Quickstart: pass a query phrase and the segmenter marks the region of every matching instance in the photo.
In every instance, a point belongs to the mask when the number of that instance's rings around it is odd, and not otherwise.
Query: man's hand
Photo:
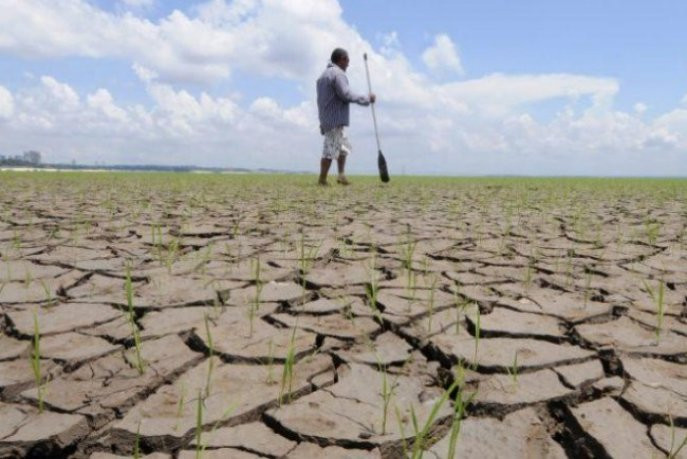
[[[376,95],[374,93],[370,93],[369,96],[370,103],[375,103],[376,99]]]

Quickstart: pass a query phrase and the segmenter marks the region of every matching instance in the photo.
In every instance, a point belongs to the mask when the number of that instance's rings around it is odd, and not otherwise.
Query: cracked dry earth
[[[388,188],[361,177],[352,187],[321,190],[312,185],[313,177],[2,173],[0,227],[0,457],[153,458],[279,458],[349,458],[448,457],[454,445],[457,458],[687,457],[687,448],[677,451],[687,432],[687,190],[685,181],[490,179],[395,179]],[[458,398],[467,402],[464,410],[456,409]]]

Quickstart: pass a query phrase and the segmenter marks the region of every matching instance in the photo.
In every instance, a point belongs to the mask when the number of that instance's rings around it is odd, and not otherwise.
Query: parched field
[[[318,188],[314,176],[24,173],[3,172],[0,181],[0,457],[301,458],[440,458],[687,457],[687,385],[687,180],[393,178],[389,187],[359,176],[351,187]]]

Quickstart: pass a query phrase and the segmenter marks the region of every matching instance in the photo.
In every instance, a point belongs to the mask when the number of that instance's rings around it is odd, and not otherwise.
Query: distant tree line
[[[23,166],[36,167],[41,165],[42,161],[41,153],[37,151],[31,150],[27,151],[20,155],[8,156],[0,155],[0,165],[7,166]]]

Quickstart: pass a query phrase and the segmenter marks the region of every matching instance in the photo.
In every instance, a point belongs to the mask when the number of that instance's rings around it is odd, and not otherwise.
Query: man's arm
[[[353,102],[365,106],[369,105],[371,101],[369,97],[361,95],[355,94],[350,88],[346,75],[342,72],[337,72],[335,76],[334,84],[335,90],[337,94],[340,98],[349,102]]]

